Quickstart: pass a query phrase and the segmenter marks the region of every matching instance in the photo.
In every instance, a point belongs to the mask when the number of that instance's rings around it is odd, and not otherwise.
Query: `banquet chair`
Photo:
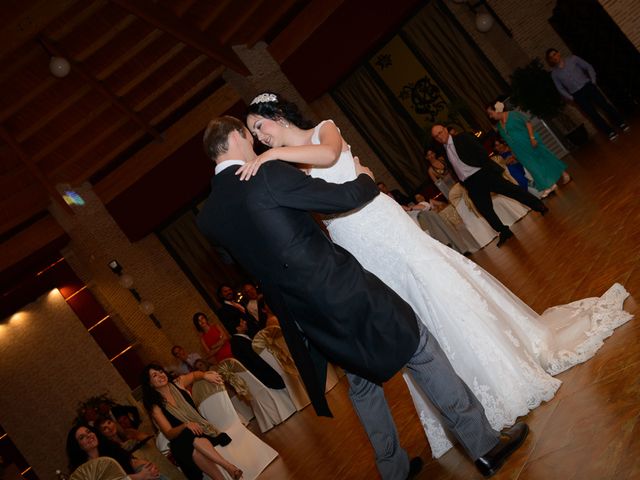
[[[276,451],[257,437],[242,424],[234,408],[224,387],[218,386],[205,381],[198,381],[193,384],[193,398],[201,415],[219,431],[227,433],[232,439],[231,443],[223,447],[216,447],[220,454],[243,471],[243,480],[253,480],[279,455]]]
[[[231,384],[239,395],[244,396],[249,400],[255,415],[260,431],[264,432],[281,423],[295,413],[296,409],[286,389],[269,389],[252,374],[236,359],[230,358],[224,360],[217,365],[216,370],[227,382]]]
[[[299,411],[311,403],[299,373],[288,349],[281,330],[279,326],[269,326],[257,332],[253,339],[252,346],[253,350],[275,370],[282,378],[295,407]]]
[[[70,476],[70,480],[120,480],[129,479],[129,477],[117,461],[109,457],[100,457],[88,461],[78,467]]]

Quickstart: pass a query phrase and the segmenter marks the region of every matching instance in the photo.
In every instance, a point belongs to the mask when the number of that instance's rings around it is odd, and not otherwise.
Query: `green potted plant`
[[[511,89],[512,93],[510,99],[513,104],[530,113],[547,121],[558,129],[560,134],[565,137],[573,144],[577,146],[584,144],[589,138],[584,124],[577,125],[564,111],[564,101],[555,87],[550,74],[544,67],[540,59],[536,58],[524,67],[517,68],[511,76]]]

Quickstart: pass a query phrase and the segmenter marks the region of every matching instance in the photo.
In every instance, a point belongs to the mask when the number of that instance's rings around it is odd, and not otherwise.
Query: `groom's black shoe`
[[[500,232],[499,239],[496,246],[499,248],[510,238],[514,236],[513,232],[509,229],[507,229]]]
[[[423,460],[419,457],[415,457],[410,460],[409,469],[409,471],[407,476],[407,480],[410,480],[414,478],[421,470],[423,466]]]
[[[522,445],[528,433],[529,429],[527,425],[523,422],[519,422],[510,428],[505,430],[501,433],[499,443],[492,449],[484,455],[478,458],[475,462],[476,467],[485,477],[489,477],[495,474],[504,463],[506,459]]]

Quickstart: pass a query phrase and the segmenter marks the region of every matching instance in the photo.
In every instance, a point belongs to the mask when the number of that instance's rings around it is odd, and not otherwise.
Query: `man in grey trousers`
[[[456,374],[435,339],[417,319],[411,307],[376,277],[362,268],[353,256],[329,240],[309,212],[340,213],[360,207],[373,199],[379,192],[368,169],[357,164],[358,179],[340,185],[309,177],[291,165],[278,161],[266,163],[249,182],[242,182],[235,173],[241,164],[255,157],[252,136],[240,121],[232,117],[219,117],[210,122],[204,134],[204,149],[216,164],[211,193],[197,218],[198,227],[213,242],[226,248],[237,261],[260,282],[265,298],[278,318],[285,338],[318,415],[332,416],[324,395],[327,360],[347,370],[350,383],[349,395],[374,449],[378,469],[383,479],[398,480],[414,477],[422,467],[420,457],[410,460],[401,445],[381,385],[406,365],[421,389],[441,413],[445,423],[483,474],[492,475],[524,440],[528,430],[524,423],[517,424],[502,435],[492,429],[478,400]]]

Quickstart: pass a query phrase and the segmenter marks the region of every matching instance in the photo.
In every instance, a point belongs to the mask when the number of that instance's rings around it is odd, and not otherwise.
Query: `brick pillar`
[[[72,206],[75,215],[66,214],[58,205],[51,206],[51,213],[73,240],[63,252],[66,260],[76,273],[88,286],[125,335],[138,345],[137,349],[144,362],[157,361],[165,365],[174,363],[169,349],[175,344],[181,344],[189,351],[200,351],[199,341],[190,318],[195,311],[210,313],[204,301],[153,233],[136,243],[131,243],[116,223],[89,184],[85,184],[73,190],[84,198],[85,204]],[[154,314],[161,323],[163,328],[156,327],[150,317],[141,311],[139,303],[127,288],[120,285],[118,276],[107,265],[112,260],[117,260],[125,273],[133,277],[134,281],[133,287],[143,299],[152,302],[155,308]]]

